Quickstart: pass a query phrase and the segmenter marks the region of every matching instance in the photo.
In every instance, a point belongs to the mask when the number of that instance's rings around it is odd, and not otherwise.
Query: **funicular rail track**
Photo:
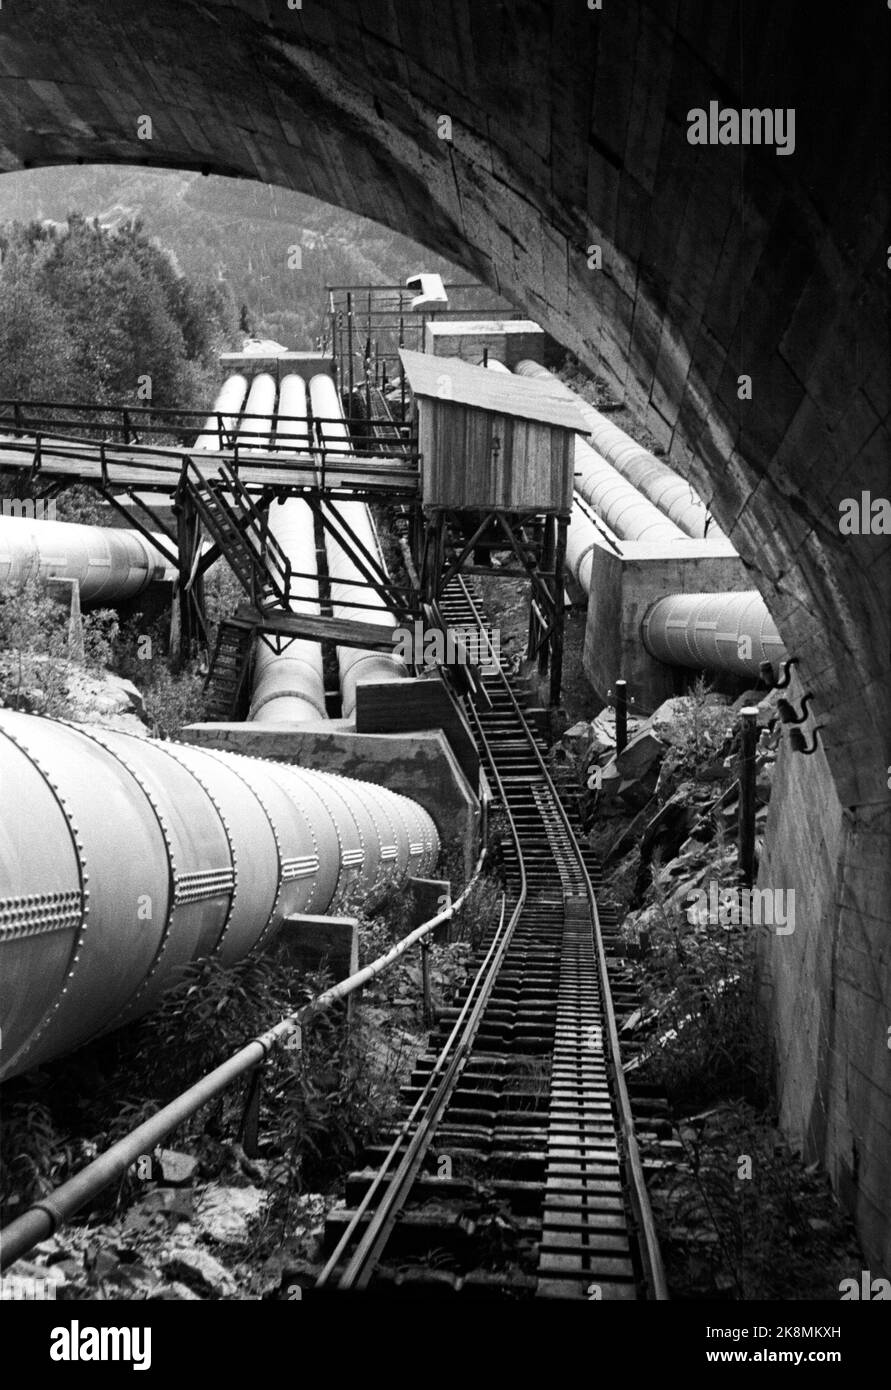
[[[327,1226],[329,1257],[316,1286],[320,1290],[530,1296],[570,1299],[666,1298],[666,1287],[619,1057],[618,1039],[593,888],[579,844],[542,756],[543,747],[524,715],[507,676],[495,661],[483,679],[492,708],[482,713],[469,709],[478,745],[507,828],[502,846],[505,889],[500,913],[481,938],[474,976],[450,1008],[441,1008],[429,1051],[418,1060],[405,1097],[405,1119],[347,1180],[347,1209],[332,1212]],[[447,626],[490,636],[477,602],[461,577],[449,584],[439,608]]]

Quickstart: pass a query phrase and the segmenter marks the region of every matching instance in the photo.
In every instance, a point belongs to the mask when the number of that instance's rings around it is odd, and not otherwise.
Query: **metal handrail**
[[[313,484],[318,465],[312,453],[288,455],[282,451],[274,452],[252,451],[245,460],[237,445],[230,451],[193,451],[181,445],[149,445],[134,443],[125,446],[112,444],[103,440],[40,432],[20,438],[0,439],[0,454],[19,452],[33,442],[41,461],[55,458],[77,463],[79,455],[70,446],[75,446],[83,457],[89,457],[87,451],[93,451],[101,463],[103,457],[110,466],[160,471],[180,474],[184,459],[197,463],[198,458],[208,464],[222,460],[236,468],[246,466],[284,472],[306,472]],[[389,466],[374,453],[353,455],[350,461],[338,457],[334,465],[338,473],[363,479],[369,475],[369,465],[361,460],[370,459],[377,485],[417,483],[420,477],[420,455],[410,451],[402,456],[407,462]],[[116,457],[114,452],[126,448],[126,457]]]
[[[469,881],[457,900],[415,929],[381,957],[281,1019],[277,1024],[250,1042],[105,1151],[74,1176],[32,1206],[0,1232],[0,1271],[29,1252],[35,1244],[50,1237],[88,1202],[115,1181],[121,1179],[134,1162],[151,1151],[177,1127],[246,1074],[254,1071],[265,1062],[269,1055],[314,1016],[346,998],[386,970],[405,953],[456,914],[478,882],[488,853],[484,846]]]
[[[58,439],[68,439],[71,443],[107,442],[64,433],[68,429],[85,429],[92,423],[120,435],[123,446],[146,449],[152,447],[131,439],[134,416],[143,434],[168,434],[172,432],[163,422],[190,421],[189,426],[179,424],[174,432],[201,434],[209,417],[206,411],[186,410],[165,407],[108,405],[0,398],[0,424],[9,422],[16,434],[51,434]],[[224,436],[233,440],[233,447],[260,448],[258,444],[245,441],[266,441],[271,451],[278,447],[274,442],[280,434],[306,440],[306,450],[291,450],[295,454],[326,450],[336,452],[339,441],[312,440],[314,425],[343,425],[344,417],[313,416],[311,410],[306,416],[277,415],[273,429],[268,426],[269,415],[244,411],[230,427],[224,428],[225,416],[217,411],[214,416],[221,443]],[[378,442],[370,420],[349,416],[346,421],[353,439],[361,445],[367,442],[369,454],[375,452]],[[71,410],[89,418],[62,419],[52,416],[26,415],[27,410]],[[417,438],[410,434],[405,439],[394,440],[394,453],[401,449],[408,458],[417,451]],[[246,431],[244,424],[255,421],[263,422],[267,428]],[[154,425],[142,422],[149,419],[162,422]],[[180,443],[167,448],[189,447]],[[107,420],[96,420],[100,416],[112,416]],[[11,415],[2,413],[11,406]]]

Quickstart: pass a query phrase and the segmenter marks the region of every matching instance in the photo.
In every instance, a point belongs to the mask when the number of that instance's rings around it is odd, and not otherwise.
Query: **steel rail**
[[[474,710],[472,715],[511,829],[518,860],[520,883],[517,901],[505,930],[504,924],[505,900],[503,896],[500,922],[449,1036],[440,1053],[428,1079],[316,1283],[317,1289],[326,1287],[344,1257],[410,1130],[415,1127],[403,1156],[336,1286],[342,1291],[366,1288],[435,1135],[436,1127],[458,1083],[518,921],[527,900],[527,882],[520,838],[491,748]],[[426,1102],[426,1112],[419,1118]]]
[[[525,731],[542,775],[551,793],[585,886],[591,911],[602,996],[601,1001],[609,1044],[612,1077],[623,1145],[626,1172],[633,1213],[638,1223],[640,1252],[650,1294],[654,1300],[667,1300],[669,1296],[659,1244],[644,1176],[625,1076],[621,1061],[621,1051],[604,946],[594,890],[570,820],[526,720],[499,662],[497,668],[515,712]],[[484,622],[463,578],[459,576],[458,580],[492,656],[496,655],[486,632]]]
[[[376,1207],[359,1242],[336,1285],[342,1291],[366,1288],[435,1135],[435,1130],[460,1076],[487,1000],[482,993],[476,997],[473,1015],[459,1041],[457,1037],[482,972],[487,971],[487,997],[503,960],[503,950],[493,959],[497,933],[462,1009],[426,1083],[327,1262],[316,1288],[327,1287],[380,1191]],[[589,901],[601,987],[601,1005],[609,1041],[609,1058],[628,1193],[639,1236],[639,1249],[648,1291],[655,1300],[667,1299],[668,1294],[641,1164],[620,1057],[619,1043],[595,896],[575,834],[533,735],[494,650],[483,619],[462,577],[456,579],[472,616],[494,662],[494,670],[506,691],[521,731],[533,754],[569,841],[570,850]],[[523,892],[513,915],[508,941],[527,897],[523,850],[515,821],[492,750],[473,706],[471,712],[513,835]],[[412,1126],[416,1125],[408,1147],[384,1191],[380,1192],[390,1169]],[[453,1055],[444,1074],[433,1088],[451,1050]]]
[[[369,1281],[434,1135],[435,1128],[458,1080],[497,972],[518,913],[515,909],[506,932],[504,926],[506,900],[503,895],[500,922],[486,956],[472,983],[468,996],[422,1092],[406,1119],[352,1219],[317,1281],[317,1289],[325,1286],[345,1253],[375,1195],[384,1183],[388,1169],[397,1156],[404,1141],[409,1138],[408,1147],[390,1181],[348,1266],[338,1282],[338,1289],[364,1288]],[[426,1113],[419,1119],[420,1113],[429,1097]],[[460,1038],[457,1034],[467,1020]]]
[[[121,1179],[133,1163],[152,1150],[177,1127],[246,1074],[263,1065],[270,1053],[316,1014],[339,1002],[386,970],[409,949],[459,912],[479,880],[488,853],[484,846],[464,891],[450,906],[420,925],[382,956],[290,1014],[242,1048],[89,1163],[73,1177],[35,1203],[0,1232],[0,1270],[4,1270],[65,1224],[77,1211],[115,1181]]]

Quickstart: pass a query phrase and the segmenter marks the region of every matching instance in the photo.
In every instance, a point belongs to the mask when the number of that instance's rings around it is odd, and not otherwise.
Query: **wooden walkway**
[[[170,492],[177,488],[187,461],[203,476],[215,477],[221,462],[228,463],[244,485],[253,490],[269,489],[349,491],[351,495],[386,492],[412,496],[418,493],[419,477],[416,465],[391,459],[334,456],[321,461],[311,454],[289,455],[251,450],[214,452],[171,446],[127,446],[56,438],[0,435],[0,471],[29,472],[33,478],[67,478],[74,482],[95,482],[113,489]]]

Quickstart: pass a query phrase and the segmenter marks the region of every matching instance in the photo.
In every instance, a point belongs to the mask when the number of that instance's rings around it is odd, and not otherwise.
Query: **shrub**
[[[205,705],[203,676],[193,671],[185,670],[175,674],[164,664],[159,664],[153,674],[153,679],[143,687],[143,698],[146,717],[154,736],[174,739],[179,737],[184,727],[203,718]]]
[[[475,951],[479,949],[486,931],[498,921],[501,910],[502,889],[499,883],[491,877],[485,875],[479,879],[453,917],[451,925],[451,941],[458,943],[466,943]]]
[[[676,1104],[704,1104],[716,1097],[739,1096],[760,1104],[766,1102],[768,1070],[765,1043],[757,1027],[754,927],[688,923],[684,909],[669,905],[657,877],[653,879],[654,910],[647,914],[649,945],[642,988],[644,1005],[655,1013],[650,1035],[644,1046],[643,1076],[666,1091]]]
[[[716,702],[710,685],[704,677],[698,676],[684,703],[678,706],[674,721],[675,727],[672,744],[664,758],[660,780],[660,793],[665,792],[685,779],[700,780],[708,769],[727,754],[733,737],[732,716],[727,706]]]
[[[177,738],[185,725],[203,718],[205,708],[204,679],[194,664],[178,672],[172,671],[167,657],[165,635],[160,621],[144,632],[135,621],[124,626],[115,647],[115,662],[118,672],[135,683],[142,693],[146,721],[156,737]]]
[[[67,695],[68,641],[68,617],[64,607],[50,595],[45,585],[33,570],[22,582],[0,589],[0,651],[7,654],[0,666],[0,699],[7,707],[63,718],[70,713]]]
[[[87,666],[100,671],[110,667],[115,663],[120,632],[120,624],[116,612],[111,609],[99,609],[84,615],[82,621],[84,661]]]
[[[290,1184],[297,1192],[318,1190],[331,1182],[332,1176],[349,1166],[386,1120],[394,1117],[398,1109],[399,1051],[391,1046],[380,1047],[380,1027],[369,1027],[362,1011],[357,1010],[349,1030],[343,1027],[343,1010],[329,1011],[315,1016],[303,1030],[302,1050],[287,1055],[292,1065],[277,1116],[287,1138]]]

